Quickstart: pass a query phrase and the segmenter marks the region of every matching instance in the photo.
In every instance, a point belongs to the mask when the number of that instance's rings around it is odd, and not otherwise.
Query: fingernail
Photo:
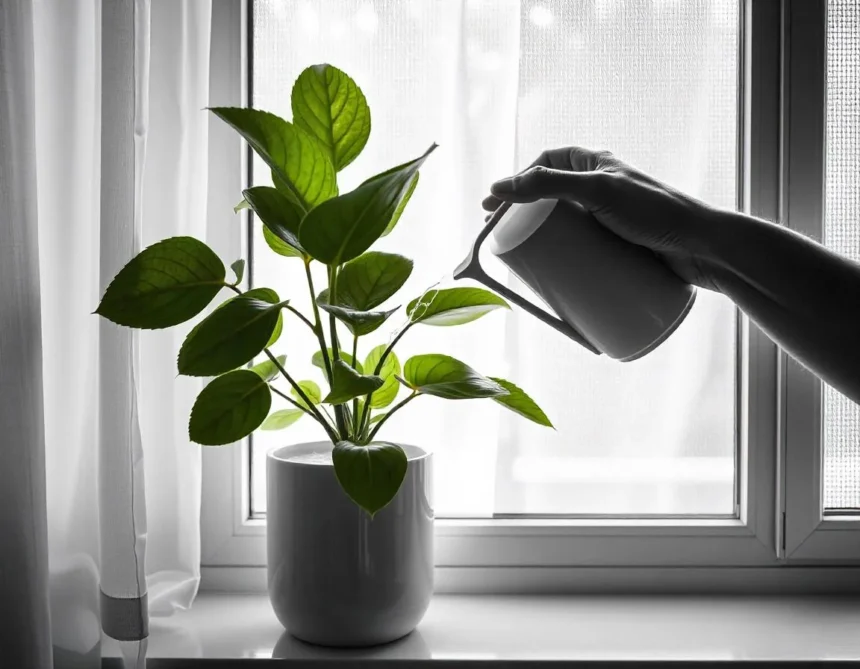
[[[494,194],[500,194],[511,193],[514,191],[513,180],[514,179],[508,178],[497,181],[491,187],[491,192]]]

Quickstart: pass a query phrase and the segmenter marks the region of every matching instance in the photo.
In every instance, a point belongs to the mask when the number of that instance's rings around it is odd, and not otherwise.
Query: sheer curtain
[[[373,129],[365,152],[343,173],[345,189],[376,172],[409,159],[435,140],[441,145],[422,170],[420,183],[397,229],[379,246],[415,259],[415,270],[402,295],[408,301],[456,267],[484,222],[480,204],[493,180],[525,167],[544,149],[571,145],[610,150],[670,183],[716,205],[734,207],[736,195],[738,8],[737,0],[413,0],[256,0],[254,4],[253,105],[290,118],[289,92],[296,75],[311,62],[329,62],[349,72],[363,88],[372,110]],[[487,401],[451,402],[422,397],[389,421],[387,438],[419,442],[436,450],[436,509],[440,516],[511,514],[732,514],[734,509],[735,310],[723,297],[701,291],[694,309],[678,331],[652,355],[628,364],[597,358],[516,308],[457,328],[414,327],[397,347],[401,359],[415,353],[444,352],[461,359],[485,374],[510,378],[537,399],[557,427],[555,431],[533,425]],[[259,230],[255,230],[254,283],[275,287],[281,295],[302,298],[300,269],[268,252]],[[254,508],[264,512],[263,452],[271,447],[319,437],[311,425],[299,422],[288,431],[254,435]],[[321,380],[309,360],[314,341],[290,338],[290,364]],[[523,291],[496,262],[486,260],[490,273]],[[264,183],[267,170],[255,169],[255,182]]]
[[[36,668],[54,666],[100,666],[101,630],[123,641],[130,665],[143,658],[149,617],[191,606],[199,580],[200,453],[187,439],[187,417],[200,382],[176,377],[174,362],[183,331],[135,333],[92,316],[107,282],[138,250],[168,235],[209,237],[206,205],[211,3],[206,0],[74,0],[13,0],[0,3],[0,302],[0,435],[0,487],[3,497],[1,592],[6,613],[0,635],[4,665]]]

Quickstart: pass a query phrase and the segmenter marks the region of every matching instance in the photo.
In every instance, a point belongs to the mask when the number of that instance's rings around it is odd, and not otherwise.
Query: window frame
[[[860,521],[824,517],[821,512],[821,475],[820,384],[787,358],[759,328],[738,312],[738,453],[737,518],[626,519],[620,518],[556,518],[440,519],[436,521],[437,590],[450,592],[631,591],[668,591],[696,588],[720,591],[845,589],[846,582],[860,582]],[[807,95],[806,86],[822,87],[827,0],[740,0],[741,53],[739,111],[738,207],[754,215],[784,222],[808,234],[821,234],[823,204],[823,95]],[[203,589],[265,589],[265,520],[250,518],[249,450],[245,443],[228,448],[203,450],[202,547]],[[249,0],[220,0],[213,5],[212,74],[210,80],[212,104],[247,105]],[[236,226],[228,199],[246,187],[248,153],[236,134],[210,125],[210,216],[225,218],[215,225]],[[797,59],[817,56],[822,66],[817,78],[809,65],[797,67]],[[247,257],[247,242],[235,243],[234,256]],[[817,151],[815,164],[807,164],[798,157],[811,150]],[[801,134],[795,130],[807,122],[817,129]],[[801,27],[804,39],[791,38]],[[816,120],[815,99],[822,103]]]

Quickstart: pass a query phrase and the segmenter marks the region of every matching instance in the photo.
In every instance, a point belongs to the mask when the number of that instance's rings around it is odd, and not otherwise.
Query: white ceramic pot
[[[332,445],[328,441],[276,448],[267,457],[267,523],[268,591],[275,613],[288,632],[303,641],[329,646],[367,646],[390,642],[412,632],[427,610],[433,590],[433,525],[431,453],[417,447],[403,446],[409,461],[404,483],[391,503],[371,518],[346,495],[337,482],[330,456]]]

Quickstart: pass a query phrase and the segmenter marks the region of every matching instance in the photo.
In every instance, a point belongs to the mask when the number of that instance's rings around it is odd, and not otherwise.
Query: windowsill
[[[350,666],[371,666],[378,660],[399,660],[390,666],[409,666],[427,661],[436,666],[514,662],[523,667],[551,662],[662,661],[684,662],[785,661],[860,661],[860,599],[828,597],[602,596],[508,596],[436,595],[418,631],[395,643],[371,649],[343,650],[321,648],[298,642],[284,632],[264,595],[232,595],[203,592],[190,610],[151,620],[147,654],[149,669],[204,667],[217,658],[219,667],[240,666],[268,660],[267,666],[294,665],[311,660],[342,661]],[[102,646],[105,657],[119,657],[119,645],[107,638]]]

